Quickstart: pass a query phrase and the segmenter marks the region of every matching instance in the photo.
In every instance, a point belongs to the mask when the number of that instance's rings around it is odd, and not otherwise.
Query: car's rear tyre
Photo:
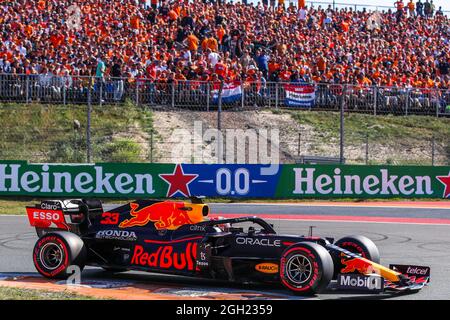
[[[328,251],[323,247],[315,243],[301,242],[286,249],[281,256],[280,267],[280,279],[282,284],[288,289],[297,294],[311,295],[322,292],[328,285],[332,278],[334,268],[332,259]]]
[[[45,234],[37,241],[33,250],[33,262],[38,272],[45,277],[49,278],[64,279],[68,278],[74,271],[70,266],[78,267],[81,272],[85,266],[86,256],[86,249],[82,240],[77,235],[63,231],[56,231]]]
[[[354,236],[347,236],[336,241],[335,245],[340,247],[353,253],[357,253],[363,257],[376,263],[380,263],[380,254],[378,249],[374,242],[370,239],[364,236],[360,235]],[[334,279],[340,271],[344,267],[341,262],[341,258],[338,253],[333,254],[334,266],[335,266]]]

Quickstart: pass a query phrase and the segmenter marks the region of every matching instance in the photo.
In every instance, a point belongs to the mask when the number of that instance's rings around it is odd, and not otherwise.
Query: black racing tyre
[[[85,265],[87,252],[84,244],[81,238],[72,233],[64,231],[53,231],[44,235],[37,241],[33,250],[33,260],[35,267],[40,274],[48,278],[63,279],[67,279],[72,273],[70,266],[77,266],[82,271]]]
[[[353,236],[347,236],[338,240],[334,244],[353,253],[359,254],[363,257],[376,263],[380,263],[380,254],[378,249],[374,242],[370,239],[364,236],[360,235],[355,235]],[[335,267],[334,277],[336,277],[340,270],[344,267],[341,262],[341,257],[337,254],[333,254],[334,265]]]
[[[280,279],[282,284],[288,289],[297,294],[310,295],[322,292],[328,285],[332,278],[334,268],[332,259],[328,251],[323,247],[315,243],[309,242],[301,242],[287,248],[282,254],[280,264]]]

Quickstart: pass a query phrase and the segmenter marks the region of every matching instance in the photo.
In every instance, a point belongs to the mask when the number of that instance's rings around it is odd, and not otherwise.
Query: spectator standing
[[[103,92],[104,85],[105,81],[104,77],[106,70],[106,65],[102,57],[99,57],[97,60],[96,75],[96,81],[95,90],[100,90],[98,91]],[[100,99],[102,103],[103,101],[102,97],[101,96]]]
[[[410,0],[410,1],[407,6],[408,6],[409,15],[410,17],[414,17],[415,15],[415,5],[413,1],[414,0]]]
[[[111,69],[111,76],[113,81],[114,89],[114,95],[113,97],[115,101],[120,101],[122,98],[124,90],[124,82],[122,78],[122,65],[121,58],[119,58],[115,57],[113,61],[113,65]]]
[[[264,50],[259,49],[257,53],[257,58],[256,60],[258,68],[262,73],[265,79],[268,75],[268,65],[269,57],[264,51]]]
[[[424,4],[424,13],[426,18],[430,18],[431,16],[431,5],[429,1],[427,0],[426,1]]]
[[[435,10],[435,6],[433,2],[433,0],[431,0],[430,5],[430,18],[433,17]]]
[[[404,11],[404,5],[403,0],[399,0],[395,2],[395,5],[397,10],[396,14],[397,18],[397,23],[398,23],[402,20]]]
[[[298,10],[298,18],[302,23],[306,23],[305,22],[307,18],[307,12],[306,8],[303,7]]]
[[[421,0],[417,0],[419,1],[416,4],[416,11],[418,16],[423,17],[424,13],[423,11],[424,7],[423,2],[422,4]]]

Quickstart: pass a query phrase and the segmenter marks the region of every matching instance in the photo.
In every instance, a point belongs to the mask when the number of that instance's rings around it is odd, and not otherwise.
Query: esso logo
[[[60,217],[59,213],[44,212],[40,212],[36,211],[37,212],[33,212],[33,218],[37,220],[58,221],[60,218]]]

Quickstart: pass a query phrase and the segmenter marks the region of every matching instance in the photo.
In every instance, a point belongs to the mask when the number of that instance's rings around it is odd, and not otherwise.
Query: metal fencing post
[[[172,87],[171,98],[171,107],[174,108],[175,106],[175,82],[172,82],[171,87]]]
[[[275,108],[278,109],[279,99],[279,94],[278,90],[279,86],[278,87],[278,83],[279,82],[275,83],[275,90],[276,88],[275,97],[276,101],[275,102]]]
[[[66,106],[66,86],[64,82],[63,85],[63,105]]]
[[[345,98],[344,98],[347,86],[345,85],[344,84],[341,97],[340,116],[340,164],[343,164],[344,162],[344,131],[344,112]]]
[[[103,98],[103,78],[99,78],[101,77],[97,78],[99,79],[99,105],[102,106]]]
[[[298,137],[298,158],[300,158],[301,150],[301,132],[299,132]]]
[[[436,115],[437,119],[439,116],[439,112],[440,100],[440,96],[438,90],[436,96],[438,97],[435,99],[436,103],[435,101],[436,107]]]
[[[366,151],[365,154],[365,164],[368,165],[369,157],[369,136],[367,132],[366,134],[366,138],[365,142],[366,146],[365,151]]]
[[[26,75],[26,102],[28,105],[29,101],[29,75]]]
[[[406,100],[407,98],[406,105],[406,110],[405,114],[406,116],[408,115],[410,100],[410,91],[411,90],[407,89]]]
[[[241,83],[241,109],[244,109],[245,101],[244,102],[245,96],[245,91],[242,81]]]
[[[90,81],[88,93],[88,97],[87,116],[86,137],[87,157],[87,162],[90,163],[91,161],[91,86],[92,82]],[[93,78],[89,79],[92,80],[92,79]]]
[[[374,115],[378,114],[377,113],[377,105],[378,93],[378,89],[375,85],[374,87]]]
[[[432,166],[436,165],[435,164],[435,138],[433,135],[431,143],[431,154]]]
[[[136,84],[135,97],[135,103],[138,108],[139,106],[139,82],[140,81],[136,80]]]
[[[153,150],[154,152],[153,146],[154,132],[155,131],[151,130],[150,141],[150,163],[153,163]]]
[[[221,81],[219,90],[218,95],[218,105],[217,126],[217,150],[218,164],[221,164],[223,159],[222,146],[221,122],[222,102],[223,81]]]
[[[206,87],[207,91],[206,91],[207,93],[207,110],[209,113],[210,109],[210,84],[209,82],[205,83],[207,84],[207,89]]]

